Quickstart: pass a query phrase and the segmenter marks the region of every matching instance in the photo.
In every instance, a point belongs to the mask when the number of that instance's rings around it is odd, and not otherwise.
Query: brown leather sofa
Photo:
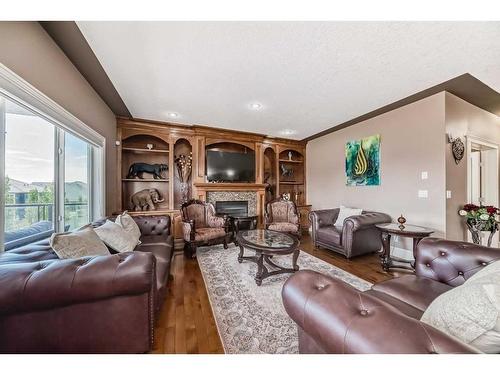
[[[389,223],[392,221],[390,216],[384,213],[363,211],[361,215],[352,216],[345,219],[343,226],[339,227],[333,226],[339,214],[340,208],[335,209],[317,210],[310,213],[310,220],[312,224],[312,236],[313,242],[316,247],[321,247],[332,250],[341,254],[348,258],[364,254],[376,252],[380,250],[382,246],[380,232],[375,226],[375,224]]]
[[[0,353],[138,353],[150,351],[152,347],[155,315],[165,298],[173,250],[173,238],[170,233],[171,222],[169,216],[150,216],[146,217],[134,217],[141,230],[141,244],[137,246],[134,252],[102,256],[60,260],[50,247],[47,240],[0,254]],[[104,223],[103,219],[93,225],[98,226]]]
[[[500,259],[500,250],[476,245],[470,243],[450,241],[434,238],[426,238],[419,243],[416,251],[415,273],[376,284],[369,291],[361,292],[340,280],[312,271],[299,271],[288,279],[283,288],[282,293],[285,309],[298,326],[300,353],[473,353],[477,352],[474,348],[420,321],[423,312],[437,296],[459,285],[485,266]]]

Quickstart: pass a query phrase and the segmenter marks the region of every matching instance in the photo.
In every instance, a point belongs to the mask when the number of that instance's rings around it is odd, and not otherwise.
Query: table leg
[[[390,234],[386,232],[382,232],[381,237],[383,249],[380,255],[382,267],[384,271],[388,271],[390,267],[391,263],[390,252],[390,242],[391,236]]]
[[[244,247],[240,245],[239,248],[240,246],[240,251],[238,257],[238,262],[241,263],[243,262],[244,248]]]
[[[415,261],[417,252],[416,251],[418,243],[422,240],[422,237],[414,237],[413,240],[413,255],[414,259],[411,263],[411,266],[414,270],[415,266]]]
[[[261,253],[257,253],[258,260],[257,261],[257,272],[255,278],[256,283],[259,287],[262,283],[263,276],[264,270],[264,264],[263,266],[264,255]]]
[[[299,265],[298,267],[297,262],[300,252],[299,248],[298,250],[297,248],[293,253],[292,263],[292,267],[294,271],[298,271],[299,269]]]

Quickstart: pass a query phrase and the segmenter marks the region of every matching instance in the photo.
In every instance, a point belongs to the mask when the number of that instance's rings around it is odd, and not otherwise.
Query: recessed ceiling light
[[[172,118],[178,118],[179,116],[179,114],[175,112],[168,112],[168,116]]]
[[[254,110],[258,110],[262,109],[263,105],[261,103],[255,102],[250,104],[250,108]]]
[[[292,135],[297,133],[297,131],[292,129],[284,129],[279,132],[282,136],[283,135],[287,136]]]

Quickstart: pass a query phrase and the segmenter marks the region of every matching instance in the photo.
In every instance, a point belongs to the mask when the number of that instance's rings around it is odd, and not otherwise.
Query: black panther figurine
[[[154,179],[162,179],[161,173],[168,170],[168,165],[164,164],[157,164],[137,163],[133,163],[130,167],[128,172],[127,179],[132,179],[138,177],[143,180],[143,173],[148,173],[153,175]]]

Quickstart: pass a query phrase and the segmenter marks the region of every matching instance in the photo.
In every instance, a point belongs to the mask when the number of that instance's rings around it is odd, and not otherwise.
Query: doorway
[[[490,205],[498,207],[499,181],[498,145],[494,144],[471,137],[467,137],[467,152],[468,158],[467,162],[468,192],[468,202],[477,205],[489,206]],[[493,246],[498,247],[498,232],[493,239]],[[467,238],[471,239],[469,233]]]

